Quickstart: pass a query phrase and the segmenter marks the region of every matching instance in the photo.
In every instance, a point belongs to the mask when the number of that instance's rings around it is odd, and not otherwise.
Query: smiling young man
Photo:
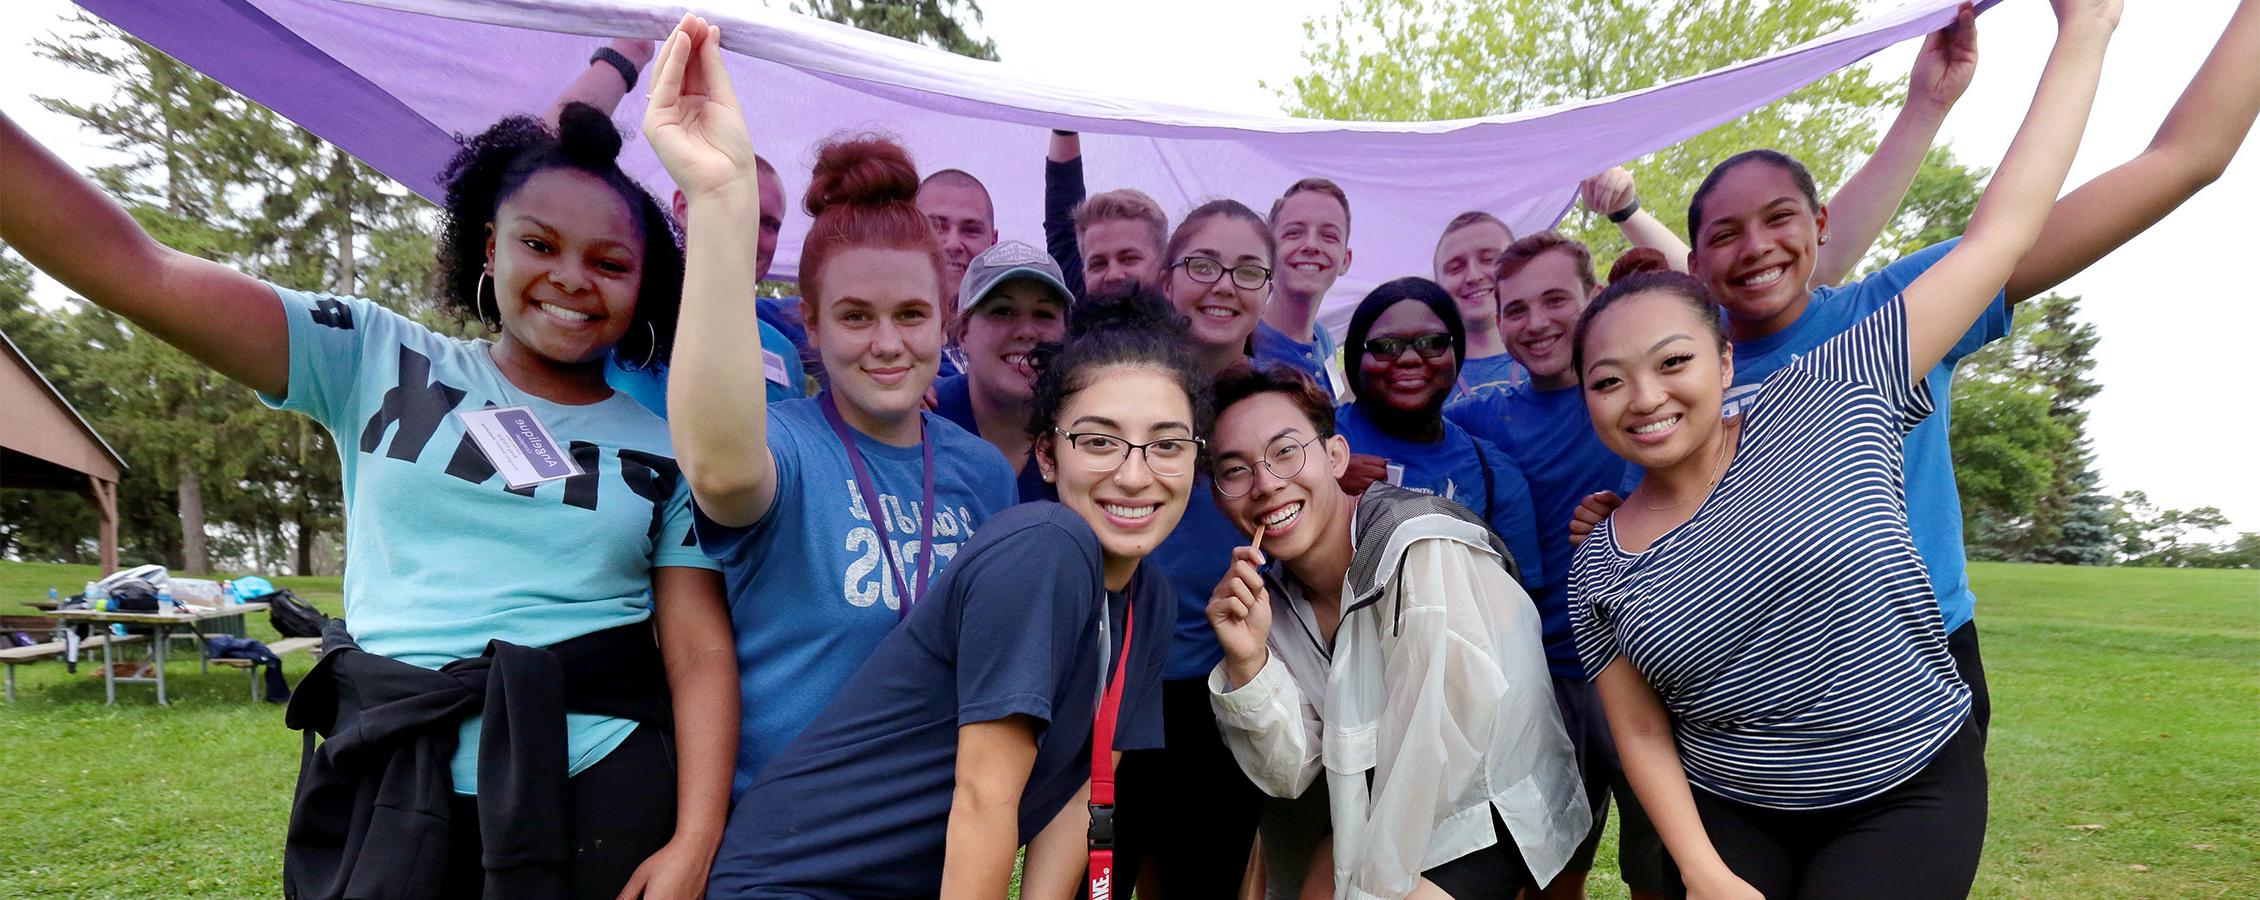
[[[1284,363],[1310,376],[1330,398],[1339,396],[1329,365],[1336,351],[1325,330],[1315,327],[1319,306],[1340,275],[1350,266],[1353,256],[1349,247],[1350,211],[1346,193],[1329,179],[1312,177],[1296,181],[1273,205],[1268,219],[1276,243],[1274,288],[1254,334],[1255,359],[1260,363]]]
[[[1421,888],[1457,898],[1499,897],[1552,880],[1590,823],[1565,734],[1544,681],[1537,615],[1513,577],[1515,561],[1485,523],[1455,503],[1381,484],[1354,498],[1338,486],[1350,458],[1325,399],[1306,378],[1283,366],[1260,371],[1242,367],[1217,380],[1211,483],[1220,509],[1253,543],[1233,549],[1233,563],[1211,598],[1207,617],[1225,657],[1207,677],[1213,711],[1242,770],[1272,797],[1300,797],[1325,771],[1334,831],[1335,897],[1403,897]]]

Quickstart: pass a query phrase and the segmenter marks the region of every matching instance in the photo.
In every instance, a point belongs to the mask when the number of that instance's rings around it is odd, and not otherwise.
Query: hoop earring
[[[487,272],[482,270],[475,288],[474,303],[475,313],[482,325],[490,332],[499,332],[501,328],[499,312],[499,300],[495,304],[495,316],[491,322],[487,319],[485,310],[488,291],[489,276]]]
[[[646,356],[638,369],[646,371],[650,371],[655,357],[657,340],[655,327],[651,321],[646,320],[647,332],[649,339]]]

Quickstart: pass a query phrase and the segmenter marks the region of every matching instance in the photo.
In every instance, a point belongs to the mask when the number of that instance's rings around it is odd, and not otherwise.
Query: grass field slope
[[[2260,572],[1973,564],[1983,651],[1995,706],[1989,749],[1991,825],[1975,896],[2011,898],[2203,898],[2260,896]],[[280,849],[299,752],[299,736],[283,728],[281,708],[248,702],[242,671],[169,668],[173,706],[157,708],[146,686],[121,686],[118,706],[104,707],[100,679],[45,663],[20,670],[18,703],[0,709],[0,897],[272,897],[279,894]],[[90,567],[0,563],[0,613],[21,614],[52,585],[70,593],[92,575]],[[276,579],[334,615],[342,606],[337,578]],[[1606,847],[1592,882],[1596,897],[1623,897]],[[285,665],[294,682],[309,665],[301,655]],[[250,634],[271,639],[265,621],[253,621]]]

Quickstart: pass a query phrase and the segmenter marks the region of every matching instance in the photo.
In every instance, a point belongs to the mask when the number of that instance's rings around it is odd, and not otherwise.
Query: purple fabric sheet
[[[1958,0],[1916,0],[1781,53],[1637,92],[1547,109],[1477,119],[1410,123],[1341,122],[1235,114],[1093,94],[1052,84],[1039,72],[965,58],[778,10],[688,5],[723,25],[733,79],[747,108],[757,148],[780,166],[789,199],[800,197],[816,142],[840,129],[888,131],[906,141],[923,171],[952,166],[970,171],[991,187],[1001,235],[1040,244],[1042,162],[1050,127],[1082,130],[1089,189],[1138,186],[1176,215],[1211,197],[1232,196],[1262,210],[1292,180],[1320,174],[1341,183],[1356,205],[1355,264],[1326,300],[1327,321],[1335,325],[1371,286],[1404,274],[1428,274],[1434,238],[1447,219],[1466,208],[1490,210],[1522,233],[1548,227],[1567,209],[1581,177],[1690,137],[1951,20]],[[439,197],[438,172],[454,149],[452,133],[474,133],[504,115],[542,112],[583,68],[593,47],[610,37],[662,38],[686,5],[637,0],[79,0],[80,5],[333,142],[426,197]],[[631,136],[622,165],[660,194],[672,188],[640,137]],[[792,201],[773,277],[793,278],[806,220]],[[640,84],[616,115],[633,135],[644,109]],[[1487,159],[1509,176],[1468,181],[1466,167]]]

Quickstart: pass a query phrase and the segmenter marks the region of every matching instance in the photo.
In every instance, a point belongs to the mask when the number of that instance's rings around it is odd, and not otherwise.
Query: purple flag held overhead
[[[778,164],[790,199],[804,190],[815,143],[840,129],[886,131],[904,140],[922,169],[965,168],[991,187],[1002,236],[1041,242],[1042,160],[1050,127],[1082,131],[1089,188],[1140,187],[1177,214],[1210,197],[1231,196],[1260,208],[1297,178],[1320,174],[1341,184],[1357,204],[1356,263],[1326,300],[1327,321],[1336,324],[1371,286],[1399,275],[1428,273],[1433,240],[1450,214],[1473,207],[1492,211],[1521,233],[1549,227],[1568,207],[1580,178],[1700,133],[1895,44],[1950,23],[1960,0],[1918,0],[1786,51],[1638,92],[1551,108],[1476,119],[1407,123],[1343,122],[1229,113],[1098,95],[1049,83],[1040,72],[959,56],[800,15],[741,4],[660,3],[655,0],[77,0],[79,5],[298,123],[429,198],[439,197],[438,174],[455,147],[451,134],[474,133],[509,114],[540,114],[585,67],[592,48],[611,37],[662,38],[688,8],[723,26],[730,70],[748,112],[756,148]],[[623,154],[623,167],[663,195],[671,183],[646,145],[633,139]],[[789,214],[772,277],[794,278],[804,226]],[[623,101],[616,118],[633,133],[644,111],[640,89]],[[1461,172],[1486,160],[1514,177],[1468,180]]]

